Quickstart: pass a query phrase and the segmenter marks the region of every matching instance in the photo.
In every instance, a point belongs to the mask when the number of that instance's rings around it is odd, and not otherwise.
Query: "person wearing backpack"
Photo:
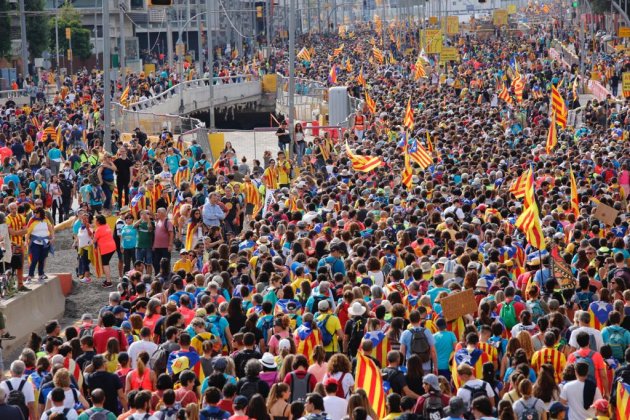
[[[328,300],[321,300],[318,304],[319,315],[316,319],[317,326],[321,333],[322,341],[328,359],[334,354],[341,351],[338,338],[343,337],[343,332],[341,328],[341,324],[338,317],[330,312],[330,304]]]
[[[105,393],[100,389],[96,389],[91,392],[91,400],[93,406],[79,415],[78,420],[116,420],[116,415],[110,411],[109,411],[104,408],[105,398]]]
[[[400,343],[401,343],[400,352],[408,359],[411,355],[416,354],[419,356],[423,364],[423,368],[424,372],[429,372],[437,374],[437,355],[435,349],[435,340],[430,330],[424,328],[422,318],[419,311],[413,310],[409,316],[410,326],[401,334]]]
[[[31,419],[39,419],[34,397],[34,388],[28,383],[28,379],[25,375],[25,363],[20,360],[16,360],[11,363],[10,370],[11,378],[0,382],[0,387],[6,396],[7,403],[11,405],[17,405],[21,410],[25,417],[30,416]]]
[[[39,420],[47,420],[55,413],[60,413],[64,415],[66,420],[75,420],[78,418],[78,414],[76,410],[72,408],[65,407],[64,403],[65,397],[65,391],[61,388],[57,387],[52,390],[50,394],[49,393],[52,403],[52,407],[44,412]]]
[[[17,406],[11,405],[6,402],[7,396],[4,391],[4,390],[0,388],[0,418],[5,419],[28,420],[24,418],[24,417],[21,411]]]
[[[526,303],[526,306],[532,315],[532,319],[533,323],[537,323],[539,319],[546,316],[549,311],[548,307],[546,303],[540,300],[540,292],[538,286],[533,286],[529,289],[528,294],[529,298]]]
[[[449,403],[449,397],[441,393],[438,377],[433,374],[427,374],[422,378],[422,383],[425,393],[418,398],[413,411],[416,414],[422,415],[423,418],[427,420],[438,420],[445,417],[445,407],[447,407]]]
[[[151,393],[147,391],[141,391],[136,394],[134,399],[134,403],[135,413],[126,418],[129,420],[158,420],[156,417],[150,414],[150,407]]]
[[[610,396],[608,378],[606,371],[606,365],[600,353],[590,349],[589,344],[590,340],[589,333],[582,331],[577,334],[576,341],[580,349],[570,354],[567,360],[567,364],[582,362],[588,365],[587,379],[596,383],[598,388],[606,400]]]
[[[248,361],[252,359],[256,359],[257,360],[262,358],[262,354],[257,350],[255,348],[256,340],[256,336],[250,332],[246,332],[243,337],[243,348],[237,352],[237,353],[234,357],[233,355],[236,372],[237,377],[242,378],[245,376],[245,368]]]
[[[505,326],[506,330],[510,331],[519,321],[521,312],[526,309],[526,305],[521,302],[515,300],[515,289],[511,286],[505,287],[505,301],[497,305],[497,310]]]
[[[315,376],[307,371],[309,367],[308,359],[302,355],[297,355],[294,359],[292,366],[291,366],[293,370],[286,375],[283,379],[283,382],[289,385],[291,391],[290,394],[290,402],[292,402],[305,399],[308,393],[313,392],[317,384],[317,380]]]
[[[568,420],[581,420],[591,418],[595,415],[595,410],[590,408],[594,401],[601,399],[602,395],[595,383],[587,379],[589,367],[588,363],[580,362],[575,363],[575,371],[577,379],[566,383],[562,388],[560,394],[560,403],[568,407]]]
[[[524,379],[519,383],[518,388],[521,398],[514,402],[512,405],[517,420],[546,420],[547,416],[545,403],[540,399],[532,396],[533,386],[529,379]]]
[[[382,377],[386,394],[390,392],[403,396],[409,396],[414,398],[418,398],[418,395],[409,388],[405,375],[400,369],[400,362],[401,355],[399,351],[393,350],[388,352],[387,357],[387,367],[382,369]]]
[[[325,389],[326,395],[324,398],[324,404],[326,413],[330,416],[331,420],[341,420],[346,415],[348,403],[346,399],[338,396],[337,391],[341,385],[339,383],[335,378],[329,376],[323,383]]]
[[[489,397],[495,395],[490,384],[480,379],[475,378],[473,368],[464,362],[457,367],[457,373],[460,385],[456,395],[462,399],[467,409],[469,410],[472,401],[479,397],[484,397],[490,398],[491,404],[494,406],[493,399]]]
[[[367,320],[364,316],[367,309],[364,305],[357,301],[355,301],[348,310],[348,314],[352,317],[346,324],[343,342],[344,353],[348,355],[351,359],[355,357],[365,333]]]
[[[609,326],[605,327],[602,331],[602,338],[605,343],[609,344],[612,350],[613,357],[617,362],[621,363],[624,361],[626,348],[627,350],[630,345],[630,332],[624,328],[620,326],[621,320],[621,314],[617,311],[612,311],[608,319]]]
[[[246,363],[245,370],[245,374],[237,383],[237,394],[244,396],[250,399],[256,394],[261,394],[266,399],[269,393],[270,389],[269,385],[265,381],[261,380],[259,376],[262,370],[262,366],[259,360],[255,359],[251,359]]]

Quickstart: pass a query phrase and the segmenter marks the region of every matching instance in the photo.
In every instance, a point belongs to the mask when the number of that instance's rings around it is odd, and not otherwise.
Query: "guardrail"
[[[19,89],[17,90],[0,90],[0,99],[11,99],[9,98],[28,96],[28,94],[27,90],[23,89]]]
[[[182,89],[186,90],[209,86],[209,78],[201,78],[187,81],[175,85],[161,93],[141,101],[134,102],[129,104],[129,110],[138,111],[147,110],[156,105],[174,96],[179,95]],[[221,77],[214,77],[213,80],[215,86],[260,80],[259,76],[255,74],[240,74]]]
[[[165,127],[175,134],[181,134],[196,128],[205,127],[205,123],[196,118],[167,114],[161,114],[145,111],[138,111],[124,108],[121,104],[113,103],[112,120],[119,131],[124,132],[131,132],[138,126],[142,131],[151,134],[160,133]]]

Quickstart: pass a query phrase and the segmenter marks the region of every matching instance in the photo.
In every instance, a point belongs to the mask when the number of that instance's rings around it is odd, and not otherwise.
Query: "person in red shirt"
[[[181,387],[175,391],[176,402],[180,404],[181,407],[186,407],[190,403],[198,403],[198,399],[195,391],[194,391],[196,376],[191,370],[185,370],[180,373],[180,378]]]
[[[234,398],[236,394],[236,387],[233,383],[228,383],[223,387],[222,392],[223,397],[216,406],[230,414],[234,414]]]
[[[302,379],[306,377],[306,375],[310,375],[307,371],[309,367],[309,363],[307,359],[304,355],[297,355],[294,360],[292,365],[293,371],[288,373],[287,374],[284,379],[283,382],[291,386],[293,376],[299,379]],[[315,375],[311,375],[309,380],[309,385],[307,393],[312,392],[315,388],[317,384],[317,380]]]
[[[111,338],[116,338],[119,343],[120,351],[126,351],[127,347],[127,341],[122,330],[114,328],[116,321],[115,315],[112,312],[108,311],[102,315],[102,327],[97,327],[94,329],[93,336],[94,345],[96,353],[100,354],[105,352],[107,348],[107,341]]]
[[[116,246],[111,229],[107,223],[105,216],[99,215],[95,218],[97,227],[94,233],[94,244],[100,253],[102,266],[105,277],[104,287],[110,287],[114,284],[111,281],[111,273],[109,265],[110,260],[116,250]]]
[[[522,311],[526,309],[526,305],[519,301],[514,300],[515,294],[515,289],[511,286],[506,287],[504,292],[505,294],[505,301],[497,305],[497,312],[500,313],[503,305],[510,302],[514,301],[513,304],[517,320],[520,319],[520,315]]]
[[[590,349],[589,344],[590,340],[589,333],[582,331],[577,334],[576,339],[578,346],[581,348],[568,356],[567,364],[573,364],[580,361],[584,361],[593,366],[595,379],[598,387],[604,399],[608,399],[610,396],[610,389],[606,369],[606,365],[600,353]],[[589,370],[589,376],[591,373],[589,368]],[[588,378],[592,380],[594,378]]]

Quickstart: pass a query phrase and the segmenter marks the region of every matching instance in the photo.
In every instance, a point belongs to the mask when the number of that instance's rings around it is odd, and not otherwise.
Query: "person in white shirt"
[[[149,414],[150,407],[151,393],[147,391],[140,391],[136,396],[134,400],[134,408],[137,410],[134,414],[128,417],[129,420],[159,420],[154,416]]]
[[[461,385],[457,392],[457,396],[461,398],[467,408],[470,408],[473,392],[477,395],[477,389],[485,393],[492,403],[493,401],[494,392],[490,384],[480,379],[475,379],[473,369],[470,365],[464,363],[457,367],[457,373],[459,377]]]
[[[569,346],[575,351],[580,349],[580,347],[577,343],[577,336],[579,332],[584,331],[586,332],[594,338],[597,349],[595,350],[599,352],[604,344],[602,336],[601,331],[590,327],[591,314],[586,311],[581,311],[578,316],[579,327],[573,330],[570,337],[569,342]]]
[[[130,345],[127,352],[132,362],[132,367],[134,370],[137,366],[137,359],[139,354],[144,351],[151,355],[157,350],[158,345],[151,341],[151,331],[148,327],[144,327],[140,330],[141,340],[135,342]]]
[[[589,365],[584,362],[579,362],[575,364],[575,369],[577,380],[571,381],[565,384],[562,389],[560,395],[560,402],[568,407],[568,420],[580,420],[588,418],[593,418],[596,414],[594,408],[585,409],[585,399],[590,399],[589,408],[593,401],[601,399],[602,395],[595,383],[587,380]]]
[[[52,407],[44,412],[39,420],[48,420],[52,414],[57,413],[62,413],[67,420],[75,420],[78,418],[78,414],[76,410],[72,408],[65,407],[64,401],[66,397],[63,388],[57,387],[49,393],[52,403]]]
[[[325,410],[331,420],[340,420],[347,414],[347,400],[339,397],[336,394],[337,390],[340,385],[338,381],[334,377],[329,377],[324,381],[324,385],[326,393],[326,397],[323,398]]]
[[[31,419],[35,419],[39,418],[37,415],[37,410],[35,405],[34,390],[33,386],[28,382],[28,378],[24,376],[25,368],[24,362],[17,360],[12,362],[10,368],[11,378],[1,382],[0,387],[8,397],[11,390],[19,390],[24,396],[26,405],[29,411],[29,415]]]

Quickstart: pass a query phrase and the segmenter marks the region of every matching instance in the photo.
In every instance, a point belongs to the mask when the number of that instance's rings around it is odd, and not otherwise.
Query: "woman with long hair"
[[[519,384],[519,392],[522,396],[517,401],[513,403],[512,407],[517,418],[522,418],[523,414],[532,410],[536,411],[538,414],[538,419],[543,420],[547,420],[547,411],[544,402],[540,399],[533,396],[532,393],[533,386],[529,379],[524,379]]]
[[[120,352],[120,345],[118,340],[114,337],[110,337],[107,342],[106,347],[106,352],[102,355],[105,359],[106,368],[109,373],[113,373],[117,370],[118,366],[118,355]]]
[[[138,355],[136,363],[137,367],[128,373],[127,377],[126,377],[125,392],[128,392],[132,390],[144,390],[152,392],[156,390],[156,385],[157,379],[154,371],[148,368],[148,364],[150,356],[146,351],[142,351]]]
[[[113,235],[111,230],[104,215],[98,215],[95,217],[96,223],[96,228],[94,232],[94,245],[100,254],[101,263],[105,279],[102,286],[107,288],[112,286],[113,284],[111,280],[111,271],[109,265],[110,260],[116,251],[116,245],[113,239]]]
[[[424,375],[421,358],[417,354],[413,354],[406,360],[406,366],[407,370],[405,374],[406,383],[409,389],[416,394],[422,396],[425,392],[423,386],[422,379]]]
[[[369,417],[367,418],[377,419],[378,417],[372,407],[371,403],[368,398],[366,391],[363,389],[357,389],[355,393],[361,397],[362,401],[362,406],[367,412]]]
[[[264,397],[260,394],[255,394],[250,400],[246,412],[250,419],[261,420],[272,420],[268,413]]]
[[[512,361],[514,354],[520,347],[520,342],[517,338],[513,337],[508,340],[506,348],[505,353],[501,361],[500,378],[503,378],[507,369],[512,366]]]
[[[354,388],[354,379],[351,372],[351,362],[345,354],[337,353],[330,358],[328,362],[328,371],[324,377],[324,381],[331,377],[337,380],[339,384],[343,387],[343,395],[346,397],[351,394]]]
[[[152,333],[155,329],[155,326],[162,317],[161,312],[161,302],[157,299],[151,298],[148,302],[147,307],[147,311],[143,319],[143,326],[149,328]]]
[[[546,363],[541,366],[536,382],[533,386],[533,396],[542,400],[545,404],[545,408],[548,409],[552,403],[559,400],[560,390],[554,379],[554,369],[552,365]]]
[[[226,319],[229,325],[230,331],[233,335],[240,331],[245,324],[247,318],[243,309],[243,299],[239,297],[233,297],[228,304]]]
[[[285,383],[277,383],[272,386],[267,400],[267,410],[272,420],[290,420],[290,408],[289,399],[291,394],[289,385]]]
[[[32,281],[35,275],[35,268],[38,267],[39,282],[49,279],[44,272],[46,258],[51,250],[55,237],[54,228],[46,216],[44,208],[35,208],[33,211],[33,216],[27,227],[24,241],[29,247],[29,253],[31,257],[28,276],[26,280],[28,282]]]
[[[305,134],[301,123],[295,123],[294,140],[294,150],[297,157],[297,162],[298,166],[302,166],[302,162],[306,149]]]
[[[512,403],[508,401],[504,400],[503,400],[499,403],[498,410],[498,420],[514,420],[516,417],[512,407]]]
[[[308,367],[308,372],[314,375],[318,382],[323,382],[325,374],[326,374],[328,365],[326,361],[326,354],[323,345],[318,345],[314,347],[312,355],[313,363]]]
[[[534,348],[531,336],[527,331],[521,330],[516,336],[520,344],[522,350],[524,350],[527,357],[530,361],[534,353]]]

